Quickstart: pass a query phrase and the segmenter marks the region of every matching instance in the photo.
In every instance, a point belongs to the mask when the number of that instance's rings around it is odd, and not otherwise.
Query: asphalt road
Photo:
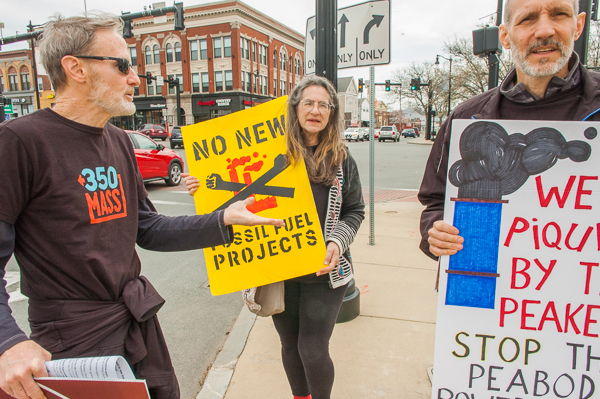
[[[159,313],[159,318],[167,340],[180,384],[183,399],[194,399],[199,391],[204,375],[215,358],[240,310],[242,303],[241,295],[237,293],[215,297],[211,295],[207,280],[206,267],[202,250],[171,253],[162,253],[145,250],[137,247],[143,265],[142,270],[165,299],[166,303]],[[432,146],[427,145],[410,145],[404,137],[399,143],[389,142],[375,142],[375,184],[376,188],[418,189],[427,157]],[[193,199],[185,193],[183,183],[176,187],[168,187],[162,182],[153,182],[146,185],[151,199],[160,213],[171,216],[195,214]],[[369,142],[353,142],[346,144],[357,163],[363,186],[369,187]],[[27,301],[23,299],[10,304],[17,322],[25,331],[29,332],[27,320]],[[18,268],[13,258],[9,263],[7,271],[17,272]],[[18,285],[14,284],[9,289],[13,297],[18,297]],[[184,149],[176,149],[178,153],[185,159]],[[163,143],[168,147],[168,141]]]

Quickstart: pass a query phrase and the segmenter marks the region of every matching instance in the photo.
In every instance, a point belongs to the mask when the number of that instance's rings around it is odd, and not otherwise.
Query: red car
[[[169,134],[166,129],[166,128],[160,125],[154,124],[145,124],[140,128],[138,130],[139,132],[144,134],[153,139],[161,138],[164,142],[169,136]]]
[[[163,144],[158,144],[144,135],[134,131],[126,130],[133,144],[135,154],[137,163],[142,175],[144,182],[159,180],[164,180],[168,186],[177,186],[182,180],[181,173],[184,169],[184,163],[181,157],[175,151],[165,148]]]

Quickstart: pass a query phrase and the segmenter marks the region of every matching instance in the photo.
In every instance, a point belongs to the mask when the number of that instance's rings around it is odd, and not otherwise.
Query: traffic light
[[[183,30],[185,29],[184,20],[184,14],[183,3],[175,3],[174,5],[176,9],[175,11],[174,18],[174,29],[177,30]]]
[[[10,105],[11,103],[10,99],[9,98],[1,97],[0,96],[1,101],[0,105],[3,107],[5,105]]]
[[[410,85],[411,91],[420,90],[420,78],[413,78],[411,79],[411,83]]]
[[[146,75],[147,85],[152,85],[152,79],[153,81],[152,74],[149,72],[147,72]]]
[[[385,91],[388,91],[389,92],[391,88],[390,85],[390,80],[386,80],[385,83]]]
[[[133,30],[133,26],[131,21],[129,20],[125,21],[124,20],[123,33],[123,38],[127,39],[132,37],[134,36],[132,30]]]
[[[364,79],[360,78],[358,80],[358,92],[361,93],[363,92],[364,82],[363,84],[363,80]]]

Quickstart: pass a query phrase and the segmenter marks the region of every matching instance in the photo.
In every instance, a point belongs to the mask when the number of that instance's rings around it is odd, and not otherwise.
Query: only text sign
[[[444,220],[457,227],[465,240],[462,251],[441,259],[432,399],[493,398],[566,398],[589,399],[599,397],[600,324],[600,141],[597,137],[598,122],[491,121],[454,120],[452,126]]]
[[[390,2],[386,0],[369,2],[339,9],[337,14],[338,50],[338,69],[386,64],[390,64]],[[316,51],[315,46],[317,33],[316,28],[316,17],[312,17],[307,20],[305,43],[305,68],[306,74],[315,74],[315,59]]]
[[[259,106],[184,128],[182,130],[190,173],[200,179],[200,187],[195,194],[197,213],[203,214],[222,209],[237,201],[254,196],[256,202],[247,209],[261,216],[285,220],[285,227],[265,226],[250,227],[234,226],[234,243],[204,250],[211,290],[214,295],[224,294],[304,275],[315,272],[322,268],[326,250],[317,213],[304,163],[288,166],[285,159],[286,148],[285,137],[285,110],[287,97],[282,97]]]

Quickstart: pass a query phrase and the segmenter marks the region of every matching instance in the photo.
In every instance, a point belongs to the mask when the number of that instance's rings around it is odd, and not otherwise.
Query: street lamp
[[[449,74],[448,93],[449,91],[448,98],[448,116],[450,115],[451,107],[451,77],[452,57],[448,58],[445,57],[440,55],[436,55],[436,60],[435,65],[439,65],[439,57],[449,61]]]

